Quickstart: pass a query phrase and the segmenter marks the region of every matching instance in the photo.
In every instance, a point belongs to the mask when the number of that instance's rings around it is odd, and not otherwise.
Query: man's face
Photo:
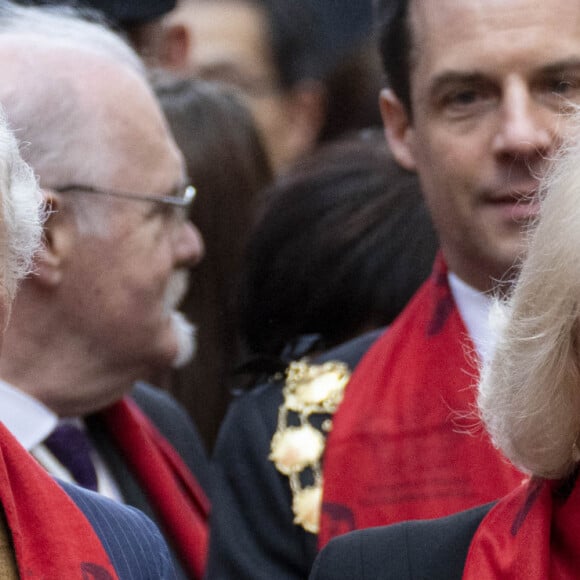
[[[173,207],[152,202],[93,195],[88,201],[103,210],[106,220],[105,228],[95,234],[80,226],[74,235],[75,251],[70,257],[62,290],[71,324],[80,324],[79,332],[94,342],[93,347],[103,352],[103,362],[146,370],[152,367],[167,367],[187,349],[183,334],[176,323],[175,309],[186,288],[184,270],[201,259],[203,248],[200,233]],[[74,176],[74,182],[104,190],[151,196],[167,196],[183,184],[184,176],[183,160],[168,132],[157,103],[142,81],[107,65],[91,67],[84,63],[77,87],[91,114],[87,122],[85,142],[92,143],[88,149],[78,153],[88,156],[94,169],[89,176]],[[75,203],[75,196],[83,196],[83,191],[63,195],[64,206]],[[98,86],[90,88],[90,77],[100,79]],[[61,182],[58,187],[66,187],[73,184]]]
[[[396,157],[408,168],[417,170],[450,268],[466,281],[482,290],[489,288],[492,278],[502,278],[522,251],[525,226],[537,214],[538,205],[532,200],[544,167],[564,133],[567,119],[561,114],[569,101],[580,102],[580,3],[564,0],[460,0],[418,0],[411,3],[410,18],[414,50],[411,83],[412,121],[404,112],[397,100],[385,93],[382,104],[387,132]]]
[[[291,118],[289,114],[290,98],[281,87],[270,42],[267,20],[257,6],[235,0],[231,2],[194,2],[189,8],[192,20],[193,40],[191,74],[207,80],[221,82],[233,88],[243,99],[251,110],[275,168],[285,165],[297,154],[288,144],[289,137],[292,133]]]

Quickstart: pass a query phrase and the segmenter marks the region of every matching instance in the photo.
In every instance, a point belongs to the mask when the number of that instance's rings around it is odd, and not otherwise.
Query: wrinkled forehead
[[[153,193],[166,191],[183,181],[184,165],[182,157],[170,134],[167,124],[151,88],[139,72],[110,56],[91,49],[74,48],[49,40],[33,43],[24,38],[0,35],[0,80],[4,80],[5,91],[0,82],[0,101],[6,100],[7,115],[12,125],[29,137],[31,150],[40,145],[47,149],[46,141],[52,141],[56,147],[63,145],[66,155],[50,161],[63,167],[61,173],[90,185],[104,187],[142,188],[146,183]]]

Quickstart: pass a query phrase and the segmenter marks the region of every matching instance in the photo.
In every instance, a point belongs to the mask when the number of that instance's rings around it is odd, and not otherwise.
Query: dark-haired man
[[[538,200],[541,205],[541,215],[529,235],[525,258],[508,300],[495,305],[492,312],[496,330],[494,351],[483,361],[478,388],[477,405],[479,414],[491,438],[507,459],[531,476],[498,501],[439,519],[407,522],[359,530],[333,539],[318,556],[310,578],[318,580],[360,579],[403,580],[410,578],[428,578],[432,580],[488,580],[564,578],[577,578],[580,565],[580,539],[578,533],[580,502],[578,419],[580,412],[578,328],[580,313],[578,294],[580,275],[577,257],[579,243],[580,205],[578,201],[578,184],[580,180],[580,134],[576,111],[573,132],[567,140],[545,179]]]
[[[268,505],[271,515],[263,524],[264,535],[255,535],[256,575],[264,568],[279,578],[299,578],[316,548],[344,531],[419,517],[437,517],[494,499],[517,485],[522,477],[506,464],[477,427],[473,412],[478,363],[493,339],[487,321],[488,293],[498,281],[509,276],[524,246],[525,229],[539,210],[533,198],[545,165],[567,128],[567,104],[580,102],[580,4],[554,0],[540,4],[531,0],[421,0],[383,1],[378,10],[381,51],[391,87],[382,93],[381,104],[388,141],[399,164],[418,173],[441,241],[442,254],[429,281],[382,338],[378,339],[356,368],[334,421],[323,455],[323,500],[312,494],[297,512],[308,515],[311,533],[288,521],[296,516],[296,486],[269,461],[270,442],[276,429],[280,396],[273,393],[278,384],[242,399],[233,407],[218,444],[218,458],[226,456],[227,445],[234,442],[250,460],[256,501]],[[242,530],[254,500],[250,494],[232,493],[228,507],[228,519]],[[228,490],[235,479],[220,458]],[[340,358],[355,348],[346,345],[341,354],[327,353],[328,358]],[[254,430],[244,430],[251,418]],[[321,508],[320,529],[316,513]]]
[[[380,95],[386,132],[393,153],[401,165],[418,173],[440,240],[442,254],[429,281],[383,338],[376,342],[355,371],[330,435],[325,456],[325,484],[319,545],[341,531],[423,517],[438,517],[491,500],[510,490],[520,479],[475,428],[472,412],[478,361],[493,341],[487,320],[488,292],[509,275],[524,247],[526,228],[540,210],[535,196],[540,176],[567,128],[566,108],[580,101],[580,5],[554,0],[540,4],[526,0],[491,2],[480,0],[410,2],[382,2],[378,10],[383,63],[391,86]]]

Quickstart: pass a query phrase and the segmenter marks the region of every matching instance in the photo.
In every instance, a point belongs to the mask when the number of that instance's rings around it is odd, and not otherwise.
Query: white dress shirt
[[[34,398],[0,379],[0,420],[24,448],[32,454],[35,458],[51,475],[65,481],[74,483],[74,479],[70,473],[56,458],[43,443],[56,427],[59,421],[58,416],[42,403]],[[122,495],[107,466],[95,447],[91,451],[91,456],[97,475],[99,493],[122,502]],[[74,421],[80,428],[85,429],[84,422],[78,418],[71,418],[66,421]]]
[[[452,294],[464,323],[468,331],[480,360],[483,361],[492,352],[494,345],[494,337],[489,321],[489,317],[492,301],[490,296],[475,289],[467,284],[453,273],[449,271],[448,278]]]

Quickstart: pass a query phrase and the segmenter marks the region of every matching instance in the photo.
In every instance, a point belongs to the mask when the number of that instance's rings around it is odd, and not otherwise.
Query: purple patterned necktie
[[[46,446],[59,461],[71,474],[76,482],[80,485],[96,492],[98,488],[96,471],[90,455],[91,445],[88,437],[84,430],[72,423],[68,422],[61,422],[44,442]]]

